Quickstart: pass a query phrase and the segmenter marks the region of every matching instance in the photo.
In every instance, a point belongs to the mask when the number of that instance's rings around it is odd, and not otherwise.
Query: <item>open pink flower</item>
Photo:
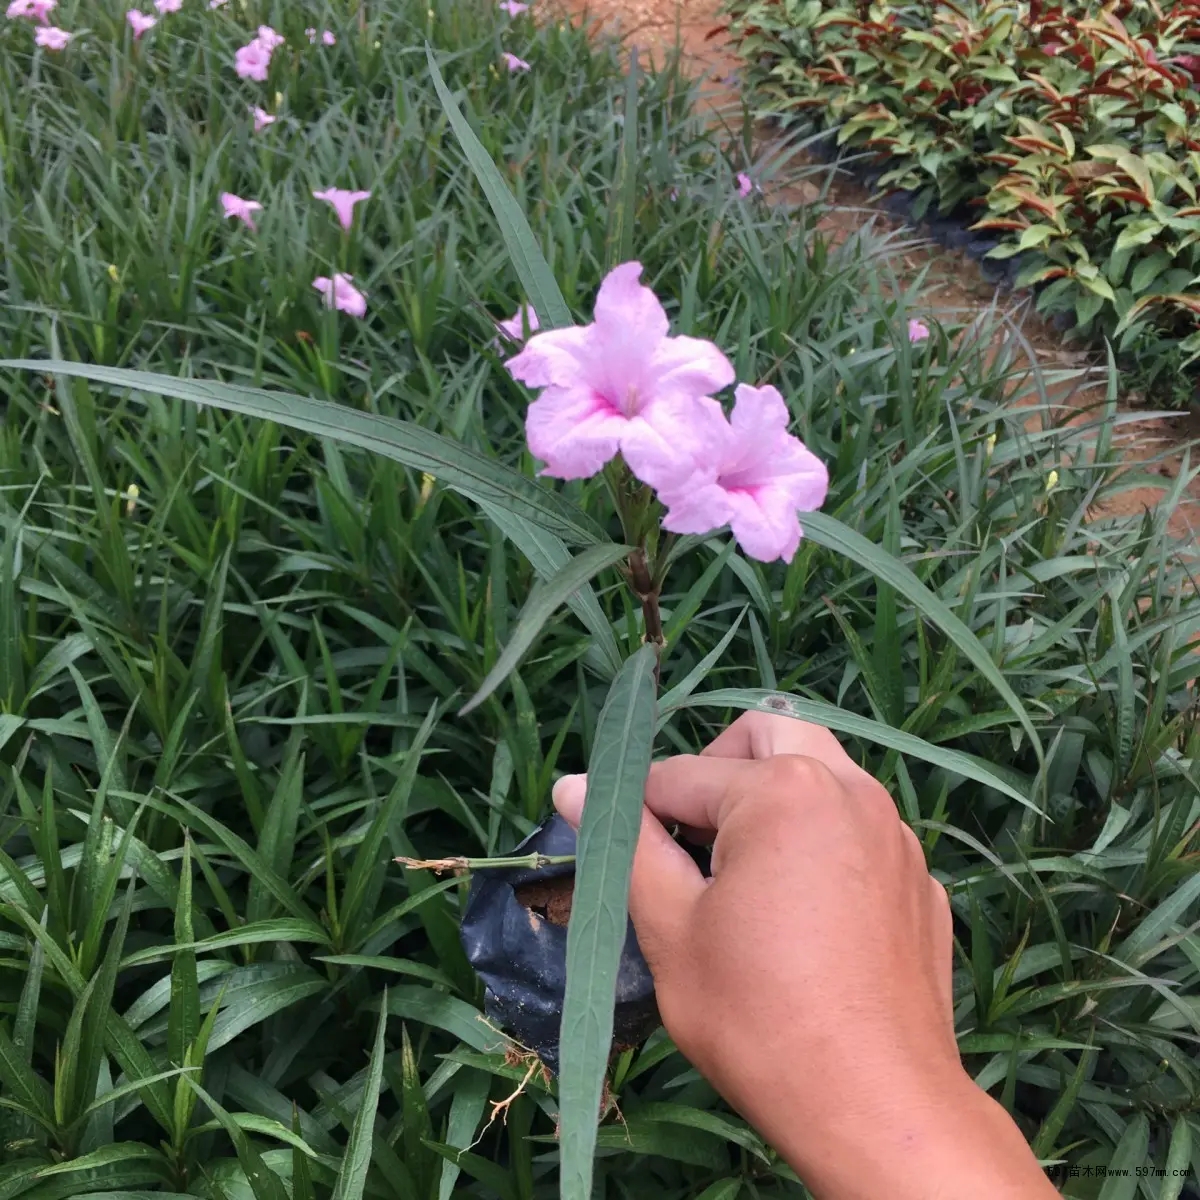
[[[262,82],[267,80],[272,52],[258,39],[256,38],[235,52],[235,70],[239,78]]]
[[[223,192],[219,198],[226,218],[233,218],[241,220],[251,231],[256,231],[256,226],[252,214],[262,210],[262,204],[256,201],[243,199],[229,192]]]
[[[539,330],[539,321],[536,311],[527,304],[522,304],[515,315],[509,319],[496,322],[498,328],[503,335],[513,342],[522,342],[525,338],[525,330],[526,324],[531,335]]]
[[[779,558],[790,562],[803,536],[797,513],[817,510],[825,500],[829,476],[823,463],[787,431],[789,412],[777,388],[739,385],[735,393],[735,405],[730,420],[706,408],[701,415],[703,446],[693,472],[659,491],[659,499],[669,507],[662,524],[668,531],[684,534],[705,534],[728,524],[742,550],[751,557],[767,562]]]
[[[501,56],[507,68],[510,73],[522,72],[530,70],[530,64],[510,52],[503,52]]]
[[[743,198],[751,194],[754,188],[753,180],[744,172],[739,172],[736,177],[738,195]]]
[[[54,26],[47,26],[35,30],[35,42],[37,46],[53,51],[61,51],[66,48],[73,35],[67,31]]]
[[[336,272],[332,278],[322,277],[315,278],[312,285],[324,298],[326,307],[336,309],[358,318],[364,317],[366,312],[366,296],[352,285],[352,276]]]
[[[49,26],[50,22],[49,15],[57,6],[57,0],[30,0],[28,15],[35,21],[44,26]]]
[[[312,193],[315,199],[326,201],[332,206],[343,229],[349,230],[353,222],[354,205],[370,198],[371,191],[355,191],[338,188],[329,188],[322,191],[316,191]]]
[[[322,32],[321,37],[322,43],[326,46],[332,46],[336,44],[336,37],[329,29]]]
[[[127,20],[133,31],[134,41],[138,40],[149,30],[157,24],[157,19],[137,10],[128,10],[126,14]]]
[[[285,42],[285,38],[268,25],[260,25],[257,32],[256,39],[271,53]]]
[[[521,3],[516,0],[504,0],[498,6],[500,10],[506,12],[509,16],[514,18],[527,11],[530,6],[526,3]]]
[[[160,14],[164,15],[174,13],[180,11],[182,7],[182,0],[154,0],[154,7]]]
[[[603,280],[596,300],[593,324],[538,333],[505,365],[515,380],[544,391],[527,409],[526,432],[530,452],[547,464],[542,474],[565,479],[590,477],[619,452],[637,477],[654,487],[690,469],[700,408],[721,408],[708,394],[726,387],[734,378],[734,368],[714,344],[694,337],[668,337],[668,317],[652,291],[639,283],[642,265],[633,261],[614,268]]]
[[[6,17],[11,20],[26,18],[30,18],[32,14],[32,0],[11,0],[6,9]]]
[[[927,340],[930,336],[930,330],[927,325],[917,319],[913,318],[908,321],[907,331],[910,343],[918,343]]]
[[[258,106],[253,106],[250,110],[254,120],[254,132],[259,133],[277,121],[277,117],[269,113]]]

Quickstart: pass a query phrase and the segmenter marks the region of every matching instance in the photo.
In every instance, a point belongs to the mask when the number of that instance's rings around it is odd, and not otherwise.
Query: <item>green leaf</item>
[[[39,1178],[109,1166],[115,1163],[137,1160],[153,1163],[162,1167],[164,1174],[170,1169],[160,1150],[142,1143],[123,1142],[111,1145],[67,1161],[46,1167],[38,1172]]]
[[[444,111],[498,223],[503,241],[529,301],[537,315],[541,329],[563,328],[572,324],[571,315],[552,272],[518,203],[507,187],[499,171],[465,118],[443,80],[431,48],[426,44],[426,57],[433,84]]]
[[[549,580],[536,585],[506,646],[476,692],[460,711],[459,715],[464,716],[475,708],[495,690],[518,664],[549,618],[567,598],[573,595],[599,572],[624,558],[632,548],[622,544],[610,543],[591,547],[574,557]]]
[[[958,751],[932,744],[914,735],[822,701],[758,689],[719,689],[674,700],[667,712],[696,707],[713,707],[772,712],[807,721],[878,744],[996,789],[1034,811],[1040,811],[1032,801],[982,760]]]
[[[1044,752],[1036,730],[1024,706],[986,650],[967,626],[902,563],[862,536],[826,513],[805,513],[804,528],[806,538],[854,561],[909,600],[923,617],[939,628],[983,675],[1010,707],[1025,730],[1039,762],[1044,762]]]
[[[1129,1122],[1108,1164],[1107,1175],[1098,1195],[1098,1200],[1133,1200],[1138,1188],[1138,1179],[1135,1169],[1146,1165],[1150,1128],[1148,1118],[1139,1112]]]
[[[505,1048],[509,1040],[493,1028],[479,1011],[461,999],[428,988],[406,985],[389,989],[386,1008],[391,1015],[424,1023],[443,1030],[475,1049],[485,1053]]]
[[[461,1072],[456,1082],[447,1125],[445,1141],[447,1147],[464,1150],[474,1144],[477,1129],[484,1112],[490,1089],[491,1077],[483,1072],[468,1069]],[[442,1163],[437,1200],[450,1200],[461,1169],[458,1163],[447,1156]]]
[[[622,134],[620,155],[617,172],[612,184],[610,206],[611,222],[606,248],[607,270],[634,259],[634,236],[638,190],[638,107],[640,74],[637,56],[637,48],[635,44],[631,49],[622,109]]]
[[[448,438],[414,424],[342,405],[291,394],[89,364],[42,360],[2,360],[0,368],[73,376],[145,394],[174,397],[202,406],[240,413],[369,451],[435,477],[441,483],[474,501],[485,500],[506,508],[574,544],[589,545],[609,540],[593,520],[559,495],[523,475]]]
[[[633,856],[640,827],[645,782],[650,766],[655,728],[656,648],[647,643],[627,660],[611,687],[598,722],[588,773],[586,802],[579,834],[572,918],[568,927],[566,989],[560,1036],[561,1200],[590,1200],[598,1117],[605,1071],[611,1049],[616,979],[628,925],[627,906]]]
[[[289,1200],[285,1187],[279,1176],[268,1167],[240,1126],[224,1108],[193,1079],[185,1075],[184,1079],[210,1111],[233,1143],[240,1164],[256,1200]]]
[[[185,831],[179,888],[177,893],[174,920],[175,953],[172,963],[167,1048],[169,1061],[182,1066],[188,1048],[196,1037],[201,1022],[196,956],[194,949],[187,948],[194,939],[192,916],[192,867],[191,838]]]
[[[379,1100],[385,1052],[385,1035],[388,1010],[388,997],[385,989],[377,1023],[374,1045],[368,1066],[365,1085],[333,1191],[332,1200],[362,1200],[370,1164],[375,1121]]]

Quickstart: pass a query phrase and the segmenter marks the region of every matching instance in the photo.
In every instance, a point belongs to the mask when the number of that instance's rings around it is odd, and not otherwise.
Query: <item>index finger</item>
[[[861,782],[864,772],[849,757],[833,733],[822,726],[777,713],[750,711],[742,714],[701,752],[702,757],[761,760],[784,754],[801,756],[819,761],[847,785]]]

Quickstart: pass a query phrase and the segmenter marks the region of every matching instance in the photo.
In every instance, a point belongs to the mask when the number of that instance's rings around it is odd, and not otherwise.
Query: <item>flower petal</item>
[[[528,407],[526,419],[526,435],[530,453],[547,464],[542,474],[563,479],[585,478],[595,474],[617,453],[622,432],[627,422],[588,389],[550,387]]]
[[[580,384],[594,351],[594,335],[591,327],[569,327],[544,332],[531,336],[524,349],[504,364],[514,379],[531,387],[573,387]]]
[[[793,558],[801,538],[801,530],[796,511],[785,495],[773,488],[764,488],[755,496],[737,492],[727,493],[733,510],[730,522],[731,529],[740,547],[750,557],[766,562],[781,558],[788,563]]]

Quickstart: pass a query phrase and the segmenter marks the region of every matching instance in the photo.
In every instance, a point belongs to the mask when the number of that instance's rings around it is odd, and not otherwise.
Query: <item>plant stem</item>
[[[436,859],[418,859],[401,856],[394,859],[396,863],[411,869],[423,869],[441,873],[449,871],[462,872],[479,869],[512,868],[539,869],[550,866],[575,863],[575,855],[548,855],[534,853],[523,856],[488,858],[451,857]]]
[[[644,548],[638,547],[631,552],[628,561],[630,585],[642,605],[644,624],[645,639],[661,650],[664,640],[658,601],[659,593],[649,569]]]

